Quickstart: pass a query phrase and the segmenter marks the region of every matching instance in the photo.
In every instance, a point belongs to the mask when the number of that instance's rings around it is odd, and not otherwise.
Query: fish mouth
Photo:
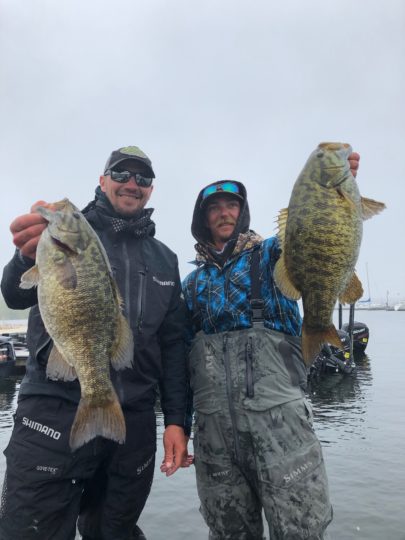
[[[320,184],[321,185],[327,188],[336,188],[338,187],[345,182],[346,178],[346,177],[344,174],[342,177],[337,180],[332,181],[334,182],[325,181],[321,181]]]
[[[340,150],[344,148],[346,149],[350,148],[350,144],[346,143],[325,142],[324,142],[323,142],[318,145],[319,148],[328,150],[332,151],[336,150]]]
[[[338,171],[344,168],[344,167],[337,165],[336,166],[324,167],[323,170],[330,171]]]
[[[323,167],[321,170],[321,174],[323,177],[320,184],[326,187],[337,187],[344,183],[347,177],[346,171],[347,173],[346,167],[338,166],[332,166],[328,167]]]
[[[56,245],[59,249],[68,254],[75,254],[75,251],[69,246],[60,240],[54,237],[51,237],[51,239],[54,245]]]

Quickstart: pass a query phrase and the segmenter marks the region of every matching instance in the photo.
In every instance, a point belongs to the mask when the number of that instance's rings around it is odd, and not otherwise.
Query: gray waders
[[[304,396],[307,375],[300,351],[300,339],[267,329],[261,324],[256,324],[250,329],[207,335],[200,331],[193,342],[190,354],[191,385],[194,393],[195,425],[194,447],[198,494],[201,502],[201,512],[210,530],[209,538],[213,540],[259,540],[263,538],[262,509],[265,514],[272,540],[320,540],[332,518],[332,510],[329,500],[327,479],[320,444],[313,430],[311,408]]]

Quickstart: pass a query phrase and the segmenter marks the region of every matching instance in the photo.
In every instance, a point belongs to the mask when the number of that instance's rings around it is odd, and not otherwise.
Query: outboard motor
[[[332,345],[329,346],[333,354],[337,357],[344,361],[348,360],[350,357],[350,337],[348,333],[343,329],[338,329],[337,332],[339,336],[342,343],[342,347],[338,348]]]
[[[356,370],[356,366],[352,358],[350,358],[350,339],[349,335],[346,331],[339,329],[337,331],[342,342],[342,348],[338,348],[329,344],[325,344],[310,368],[308,376],[311,379],[317,378],[323,375],[339,373],[344,374],[353,374]]]
[[[362,356],[365,352],[369,339],[369,330],[368,326],[364,323],[360,322],[354,322],[353,327],[353,351],[354,355]],[[349,327],[349,323],[342,324],[342,328],[347,334]]]

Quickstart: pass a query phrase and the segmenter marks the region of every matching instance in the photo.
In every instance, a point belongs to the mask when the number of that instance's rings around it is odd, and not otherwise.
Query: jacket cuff
[[[174,415],[166,415],[164,418],[164,424],[166,428],[169,425],[177,425],[183,428],[185,423],[184,420],[184,415],[175,414],[177,415],[172,414]]]
[[[186,436],[189,437],[190,437],[192,428],[193,415],[191,414],[186,414],[184,422],[184,431]]]

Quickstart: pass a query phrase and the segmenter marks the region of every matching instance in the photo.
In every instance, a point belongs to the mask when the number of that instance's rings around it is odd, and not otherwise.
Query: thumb
[[[51,203],[47,203],[46,201],[40,200],[39,200],[32,205],[30,210],[32,214],[33,213],[37,211],[35,210],[39,207],[43,207],[48,208],[52,210],[54,209],[53,206],[55,206]]]

